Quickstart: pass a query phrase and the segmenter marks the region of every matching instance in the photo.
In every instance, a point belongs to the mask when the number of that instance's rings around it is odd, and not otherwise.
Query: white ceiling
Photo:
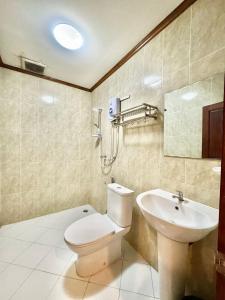
[[[182,2],[182,0],[72,0],[0,0],[0,53],[4,63],[20,67],[20,63],[19,56],[22,55],[26,57],[43,63],[47,65],[45,75],[51,76],[65,81],[84,86],[89,88],[108,71],[112,67],[152,29],[158,25],[164,18]],[[64,49],[56,43],[52,35],[51,31],[54,25],[62,22],[74,25],[83,35],[85,42],[83,46],[78,50],[72,51]]]

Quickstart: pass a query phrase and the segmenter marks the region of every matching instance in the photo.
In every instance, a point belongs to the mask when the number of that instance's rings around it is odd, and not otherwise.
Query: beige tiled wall
[[[108,176],[103,176],[100,169],[99,148],[95,148],[93,140],[92,174],[93,179],[91,203],[103,213],[106,209],[106,187],[105,183],[109,181],[111,176],[115,177],[116,181],[135,190],[136,195],[141,192],[158,187],[173,192],[178,189],[182,190],[185,196],[214,207],[218,207],[219,199],[219,190],[220,176],[212,171],[213,167],[219,165],[219,161],[211,160],[191,159],[164,157],[163,152],[163,94],[225,70],[225,0],[199,0],[140,51],[99,87],[92,94],[93,107],[103,107],[103,148],[107,149],[109,142],[109,123],[107,119],[107,111],[109,98],[114,96],[123,97],[130,94],[132,99],[123,104],[123,108],[146,102],[158,106],[162,112],[159,121],[149,126],[140,125],[120,130],[120,137],[119,154],[111,172]],[[209,237],[193,245],[191,251],[191,263],[189,283],[189,289],[205,299],[214,299],[215,282],[213,262],[213,256],[216,245],[216,232]],[[148,226],[136,205],[134,203],[133,222],[128,238],[135,248],[153,265],[157,266],[157,244],[155,231]]]
[[[88,183],[90,176],[90,163],[91,153],[90,147],[91,139],[90,134],[91,94],[89,93],[30,76],[0,68],[0,140],[1,144],[0,153],[1,183],[1,203],[0,224],[9,223],[80,205],[88,202],[90,189]]]
[[[124,108],[145,102],[157,105],[161,112],[159,119],[150,125],[141,125],[120,130],[119,154],[110,174],[106,176],[102,175],[100,165],[99,150],[91,136],[91,94],[47,81],[0,68],[0,180],[1,191],[0,208],[0,223],[8,223],[68,208],[89,202],[101,212],[106,210],[106,184],[113,175],[118,182],[135,190],[136,195],[143,191],[159,187],[173,192],[177,189],[183,190],[186,196],[211,206],[218,207],[220,177],[211,169],[218,165],[218,161],[163,157],[163,97],[165,93],[224,71],[225,67],[225,0],[199,0],[148,44],[92,93],[92,107],[103,107],[103,150],[109,154],[110,127],[107,118],[108,99],[113,96],[123,97],[130,94],[132,99],[122,104]],[[188,289],[205,299],[213,299],[215,284],[213,262],[214,250],[216,246],[216,233],[212,233],[209,237],[193,245],[190,252],[191,261]],[[157,244],[155,231],[148,226],[134,202],[133,224],[128,239],[134,246],[153,266],[157,266]]]

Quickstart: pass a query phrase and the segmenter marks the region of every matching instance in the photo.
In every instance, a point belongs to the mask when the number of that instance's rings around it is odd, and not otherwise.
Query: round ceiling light
[[[83,39],[81,35],[75,28],[70,25],[66,24],[59,24],[54,27],[53,32],[54,37],[59,44],[63,47],[70,50],[74,50],[78,49],[82,46],[83,42]]]

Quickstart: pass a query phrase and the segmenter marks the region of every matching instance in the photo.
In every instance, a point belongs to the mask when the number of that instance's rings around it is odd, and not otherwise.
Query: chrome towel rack
[[[138,121],[144,120],[145,121],[150,118],[157,119],[159,110],[158,109],[157,107],[146,103],[143,103],[143,104],[124,110],[119,113],[120,114],[115,115],[115,117],[112,121],[112,124],[115,126],[125,126],[129,124],[132,124]]]

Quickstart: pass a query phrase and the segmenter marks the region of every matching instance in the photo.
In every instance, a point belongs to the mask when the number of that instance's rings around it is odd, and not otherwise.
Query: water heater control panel
[[[121,102],[120,98],[114,97],[110,99],[109,104],[108,116],[110,121],[112,121],[114,119],[117,114],[121,112]]]

